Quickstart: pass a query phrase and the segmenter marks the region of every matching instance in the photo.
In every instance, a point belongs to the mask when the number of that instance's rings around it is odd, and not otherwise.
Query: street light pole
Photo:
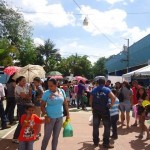
[[[127,39],[127,74],[129,71],[129,39]]]

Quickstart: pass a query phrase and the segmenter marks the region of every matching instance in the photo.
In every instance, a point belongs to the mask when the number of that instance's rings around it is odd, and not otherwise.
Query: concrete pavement
[[[88,121],[91,114],[91,111],[84,111],[75,109],[71,109],[70,111],[71,117],[71,123],[73,127],[74,131],[74,136],[70,138],[63,138],[62,134],[63,130],[63,128],[60,134],[58,146],[58,150],[103,150],[102,143],[102,139],[103,129],[101,126],[100,131],[100,139],[101,139],[99,147],[95,147],[93,146],[92,137],[92,127],[88,125]],[[150,140],[145,140],[146,136],[145,134],[144,137],[142,140],[136,138],[136,137],[139,133],[139,128],[137,127],[131,127],[130,129],[126,129],[125,126],[122,130],[119,124],[118,126],[118,130],[119,138],[116,140],[115,141],[111,140],[111,143],[114,143],[115,148],[113,149],[116,150],[150,150]],[[10,134],[0,141],[0,150],[16,150],[17,148],[17,144],[15,144],[11,143],[11,139],[13,134],[13,130]],[[34,145],[34,150],[40,150],[42,138],[44,137],[41,137],[40,140],[35,142]],[[50,140],[48,145],[47,150],[51,150],[51,140]],[[131,118],[131,124],[133,124],[134,120],[135,119]],[[43,124],[42,126],[42,135],[43,133]]]

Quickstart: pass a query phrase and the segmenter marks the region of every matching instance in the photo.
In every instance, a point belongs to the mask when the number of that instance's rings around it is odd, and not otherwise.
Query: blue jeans
[[[1,125],[3,129],[6,125],[7,120],[4,109],[3,103],[4,102],[0,100],[0,111]]]
[[[19,120],[19,124],[18,124],[16,129],[14,133],[13,139],[18,139],[21,129],[21,116],[26,113],[25,111],[26,105],[17,105],[18,109]]]
[[[99,137],[99,128],[100,122],[102,119],[104,127],[103,141],[103,145],[108,145],[110,141],[109,142],[110,134],[110,115],[108,114],[109,115],[104,115],[97,113],[93,112],[93,142],[97,144],[97,142],[98,144],[100,140]]]
[[[50,123],[46,123],[44,126],[44,135],[42,143],[41,150],[46,150],[48,143],[50,139],[51,135],[53,135],[52,140],[52,149],[50,150],[57,150],[58,139],[62,126],[63,120],[62,116],[61,118],[51,118]]]
[[[20,141],[19,144],[19,150],[33,150],[33,145],[34,141]]]
[[[111,122],[112,132],[112,136],[116,136],[117,137],[118,136],[117,131],[117,122],[119,119],[119,114],[112,116],[111,117]]]

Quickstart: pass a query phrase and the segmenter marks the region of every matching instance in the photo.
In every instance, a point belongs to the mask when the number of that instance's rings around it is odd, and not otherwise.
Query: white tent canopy
[[[125,79],[129,80],[130,78],[131,80],[131,76],[150,76],[150,65],[149,65],[147,66],[146,66],[137,70],[124,74],[123,75],[122,77]]]

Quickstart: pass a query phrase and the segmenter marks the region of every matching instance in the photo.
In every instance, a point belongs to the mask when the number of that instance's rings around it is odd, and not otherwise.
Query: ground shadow
[[[133,140],[130,142],[129,142],[133,150],[150,150],[150,144],[144,142],[147,140],[136,139],[134,140]]]
[[[77,109],[69,109],[69,112],[78,112],[82,111],[86,112],[90,112],[92,110],[85,110],[79,109],[75,108]]]
[[[117,131],[118,131],[118,135],[127,135],[129,133],[135,132],[139,133],[139,127],[135,127],[131,126],[128,130],[125,126],[125,128],[123,128],[120,126],[118,126]]]
[[[108,148],[104,148],[102,144],[100,144],[96,147],[93,143],[92,141],[83,141],[85,142],[81,142],[77,144],[83,144],[81,148],[77,150],[96,150],[94,149],[99,150],[108,150]],[[112,144],[114,144],[114,140],[111,139],[110,142]]]
[[[11,139],[0,139],[0,150],[18,150],[18,144],[12,143]]]

